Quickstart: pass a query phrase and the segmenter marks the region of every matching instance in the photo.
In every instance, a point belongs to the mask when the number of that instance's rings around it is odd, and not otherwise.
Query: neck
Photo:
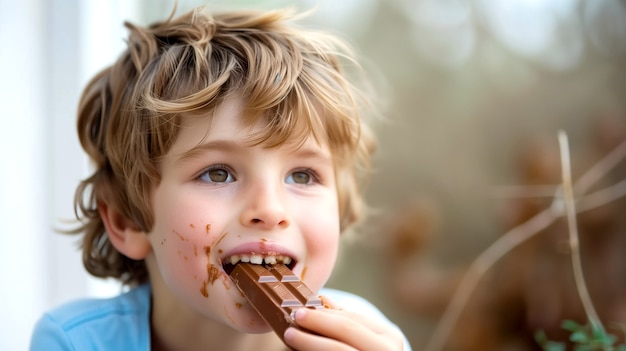
[[[245,334],[226,327],[217,328],[209,326],[203,326],[191,323],[187,323],[176,318],[171,318],[165,325],[156,323],[153,319],[151,330],[151,351],[165,351],[186,350],[190,351],[221,350],[251,351],[274,350],[285,350],[286,348],[274,333],[256,334]]]

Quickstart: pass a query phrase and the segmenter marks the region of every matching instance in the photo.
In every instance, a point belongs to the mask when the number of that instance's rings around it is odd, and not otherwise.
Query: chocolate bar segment
[[[230,274],[231,279],[255,309],[272,328],[277,335],[282,339],[285,331],[289,326],[298,328],[292,317],[292,313],[299,308],[312,308],[319,309],[324,307],[319,297],[310,290],[289,268],[282,264],[267,266],[248,263],[238,263]]]

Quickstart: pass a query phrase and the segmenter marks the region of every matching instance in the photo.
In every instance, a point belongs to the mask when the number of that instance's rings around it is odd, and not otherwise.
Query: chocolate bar
[[[286,266],[282,264],[267,266],[239,262],[230,273],[231,278],[250,303],[261,316],[282,340],[285,331],[289,326],[298,328],[293,319],[293,313],[300,308],[307,308],[320,309],[324,307],[320,298],[315,294]]]

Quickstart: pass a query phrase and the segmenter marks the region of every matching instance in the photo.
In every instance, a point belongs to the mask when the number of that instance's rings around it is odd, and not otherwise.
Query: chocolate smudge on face
[[[201,294],[205,297],[208,297],[208,291],[207,287],[209,282],[211,278],[210,273],[209,274],[206,281],[205,279],[202,283],[203,284],[201,288],[200,289]],[[207,259],[209,259],[211,250],[211,246],[204,246],[203,248],[207,257]],[[211,267],[210,260],[207,264],[207,271],[209,271],[210,265]]]
[[[211,228],[211,224],[206,224],[205,228],[206,234],[209,234]]]
[[[208,298],[207,282],[205,281],[204,280],[203,285],[200,290],[201,294],[206,298]]]
[[[175,233],[178,236],[181,241],[189,241],[188,239],[183,236],[175,230],[172,230],[174,234]]]
[[[195,225],[193,224],[189,224],[190,228],[195,229]]]
[[[226,290],[230,290],[232,282],[232,280],[225,274],[223,275],[222,276],[222,281],[223,285]]]
[[[213,286],[214,283],[218,278],[220,274],[220,270],[219,270],[218,266],[214,265],[210,262],[210,258],[211,246],[205,246],[204,248],[207,259],[208,260],[207,265],[207,279],[205,282],[205,287],[207,283],[209,283]]]
[[[213,246],[217,246],[225,237],[229,233],[225,232],[222,234],[214,241]]]
[[[232,324],[235,324],[235,322],[228,312],[228,311],[226,307],[226,306],[223,307],[225,316],[229,319]]]
[[[210,285],[214,285],[214,283],[219,277],[219,270],[217,266],[210,264],[207,266],[208,276],[208,282],[212,284]]]
[[[307,266],[303,266],[305,267],[303,268],[301,273],[300,280],[304,280],[307,270]]]

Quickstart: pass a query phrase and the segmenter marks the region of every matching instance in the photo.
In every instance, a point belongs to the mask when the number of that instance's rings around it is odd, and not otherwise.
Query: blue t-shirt
[[[150,310],[151,292],[150,285],[145,284],[115,297],[107,299],[87,299],[70,302],[44,314],[36,324],[30,346],[30,351],[49,351],[72,350],[81,351],[85,350],[150,351]],[[361,297],[342,291],[331,289],[323,289],[318,293],[327,297],[345,309],[382,319],[397,328],[373,305]],[[405,337],[404,351],[411,351],[410,347]]]

